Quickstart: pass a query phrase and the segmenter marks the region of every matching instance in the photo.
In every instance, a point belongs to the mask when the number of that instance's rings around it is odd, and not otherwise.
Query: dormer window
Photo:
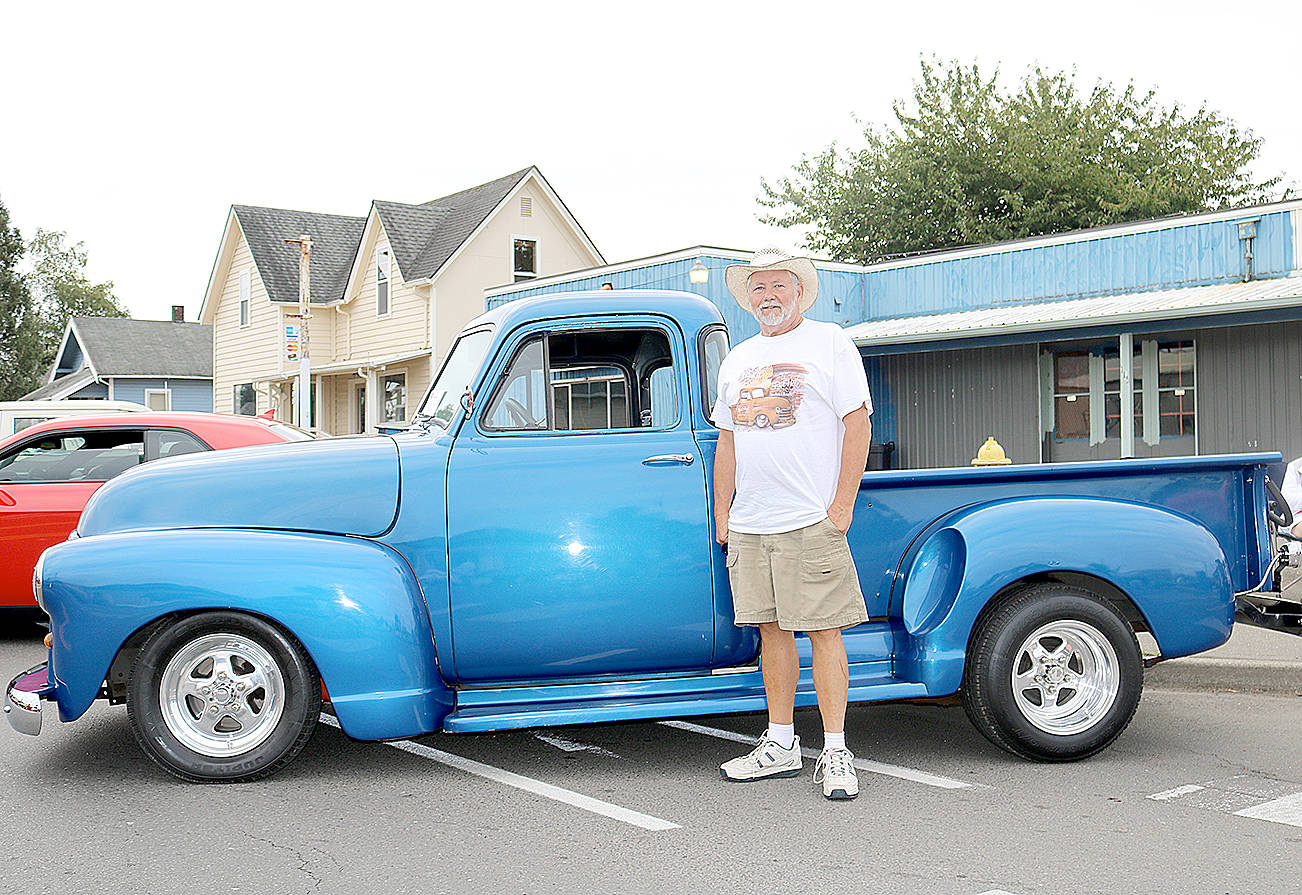
[[[537,241],[533,239],[521,238],[513,238],[513,266],[514,282],[535,278],[537,274]]]
[[[387,316],[390,312],[390,279],[391,257],[388,250],[379,250],[377,254],[376,283],[377,288],[376,297],[377,316],[382,317]]]
[[[251,319],[250,307],[251,279],[250,270],[243,270],[239,276],[239,327],[246,327],[250,325]]]

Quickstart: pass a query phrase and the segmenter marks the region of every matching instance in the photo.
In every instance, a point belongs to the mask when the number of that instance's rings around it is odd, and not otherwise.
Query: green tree
[[[47,364],[52,361],[69,318],[76,316],[123,317],[130,316],[114,295],[112,281],[92,284],[86,274],[88,257],[83,243],[67,244],[67,236],[64,232],[38,229],[27,247],[32,270],[29,279],[43,329]]]
[[[42,340],[43,330],[25,279],[17,269],[24,253],[24,244],[19,231],[11,226],[7,209],[0,202],[0,400],[14,400],[38,386],[42,372],[43,345]]]
[[[893,127],[866,126],[863,147],[849,150],[834,144],[814,155],[802,157],[791,176],[761,183],[761,221],[785,227],[807,226],[806,248],[833,259],[866,263],[901,254],[1039,235],[1095,226],[1270,201],[1288,196],[1279,177],[1258,181],[1250,173],[1262,141],[1205,105],[1192,112],[1159,103],[1153,92],[1140,94],[1132,83],[1119,90],[1104,81],[1082,91],[1074,73],[1030,69],[1011,90],[1000,86],[998,71],[988,77],[975,65],[923,61],[910,103],[895,102]]]

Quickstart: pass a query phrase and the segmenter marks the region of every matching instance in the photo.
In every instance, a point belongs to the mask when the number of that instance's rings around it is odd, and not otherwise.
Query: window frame
[[[677,355],[671,327],[662,322],[628,320],[613,326],[596,323],[576,321],[575,325],[557,329],[545,328],[522,332],[505,350],[506,359],[492,378],[492,385],[486,400],[475,402],[475,426],[477,433],[490,438],[556,436],[580,437],[674,431],[682,425],[684,400],[676,361]],[[675,411],[672,420],[662,425],[650,426],[637,426],[630,409],[630,427],[623,428],[568,430],[555,429],[552,409],[550,337],[558,335],[610,329],[631,330],[653,330],[664,336],[669,348],[670,361],[668,365],[674,376]],[[543,338],[543,377],[547,386],[546,427],[541,429],[507,429],[494,427],[488,424],[489,409],[493,406],[519,356],[531,342]],[[626,400],[640,388],[628,366],[602,358],[601,365],[618,367],[624,371],[626,378]]]
[[[698,364],[697,368],[701,379],[702,414],[708,424],[717,429],[711,418],[714,402],[710,400],[710,385],[707,379],[706,343],[708,338],[716,332],[723,333],[728,349],[724,355],[724,359],[731,352],[732,346],[730,340],[730,335],[725,324],[717,323],[708,325],[701,330],[698,336]]]
[[[513,282],[518,283],[539,278],[540,260],[540,240],[535,236],[512,234],[510,238],[509,253]],[[533,271],[521,271],[516,266],[516,242],[528,242],[533,244]]]
[[[248,328],[251,324],[251,271],[247,268],[239,272],[239,329]]]
[[[144,404],[152,411],[155,409],[149,404],[150,395],[163,395],[166,401],[166,405],[160,412],[170,412],[172,409],[172,390],[166,386],[162,388],[148,388],[144,389]]]
[[[391,316],[393,311],[392,278],[392,255],[390,247],[386,246],[382,248],[376,247],[376,318],[387,318]],[[381,286],[383,287],[384,299],[384,310],[381,312],[380,301]],[[387,262],[382,264],[381,259]]]
[[[381,425],[395,423],[406,422],[409,416],[407,387],[408,377],[406,369],[395,373],[381,373],[379,377],[379,386],[381,401],[381,415],[385,417],[377,422]],[[387,404],[387,380],[402,378],[402,405],[403,415],[396,419],[388,419],[385,408]]]
[[[254,382],[248,382],[246,383],[236,383],[232,385],[232,415],[256,417],[258,412],[257,409],[257,390]],[[244,413],[240,410],[241,402],[239,399],[237,390],[245,387],[249,388],[253,395],[253,402],[252,413]]]

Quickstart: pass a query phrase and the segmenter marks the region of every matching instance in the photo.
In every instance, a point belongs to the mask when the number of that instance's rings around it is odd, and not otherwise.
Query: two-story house
[[[199,318],[214,327],[214,410],[248,414],[274,410],[278,418],[295,421],[303,321],[299,317],[299,246],[286,241],[310,236],[310,317],[306,323],[312,425],[334,434],[373,431],[380,425],[403,425],[413,415],[436,369],[462,326],[483,311],[486,287],[603,264],[601,254],[535,166],[420,205],[375,200],[365,218],[240,205],[231,208]]]

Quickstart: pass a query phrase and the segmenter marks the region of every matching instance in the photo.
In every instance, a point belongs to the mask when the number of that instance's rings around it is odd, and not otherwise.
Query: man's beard
[[[777,327],[787,322],[794,316],[795,310],[795,306],[786,306],[780,305],[776,308],[760,309],[758,316],[761,323],[769,327]]]

